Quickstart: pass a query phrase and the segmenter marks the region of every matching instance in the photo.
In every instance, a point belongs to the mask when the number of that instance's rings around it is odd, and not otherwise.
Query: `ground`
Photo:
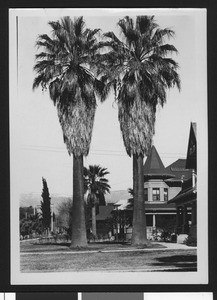
[[[21,272],[42,272],[85,271],[98,271],[103,272],[130,271],[135,272],[154,271],[197,271],[197,257],[196,248],[182,245],[163,243],[151,243],[148,248],[139,248],[129,246],[131,245],[103,244],[89,244],[88,249],[80,250],[69,250],[69,244],[56,244],[42,245],[24,241],[26,242],[21,242]]]

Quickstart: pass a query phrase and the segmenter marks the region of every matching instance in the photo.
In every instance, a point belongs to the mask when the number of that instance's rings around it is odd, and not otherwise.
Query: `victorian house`
[[[175,233],[176,208],[176,204],[168,202],[177,195],[182,189],[183,181],[187,181],[187,180],[191,175],[191,171],[185,168],[186,163],[185,159],[179,159],[167,167],[165,168],[163,163],[155,147],[153,145],[151,151],[150,156],[148,156],[144,165],[144,182],[145,202],[147,226],[147,235],[150,239],[156,231],[156,228],[160,228],[164,223],[169,223],[174,224],[174,231]]]
[[[196,127],[196,123],[191,123],[190,130],[188,145],[187,155],[185,167],[191,171],[190,177],[189,177],[182,181],[182,189],[174,198],[170,199],[169,204],[175,204],[177,212],[176,211],[177,219],[177,226],[176,230],[178,237],[178,241],[182,242],[189,234],[195,239],[197,235],[197,201],[197,148]]]

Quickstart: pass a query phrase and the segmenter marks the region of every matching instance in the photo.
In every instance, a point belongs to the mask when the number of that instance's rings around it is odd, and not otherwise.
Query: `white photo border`
[[[207,80],[206,17],[206,9],[118,9],[111,9],[10,9],[9,12],[9,85],[10,109],[10,179],[11,209],[10,213],[11,217],[11,285],[53,285],[59,284],[74,285],[113,284],[111,285],[130,284],[208,284],[208,131],[207,108]],[[16,188],[19,175],[16,168],[17,160],[19,160],[19,154],[16,149],[19,138],[19,133],[14,120],[18,103],[16,102],[18,93],[17,78],[17,61],[16,42],[18,31],[16,20],[20,17],[26,16],[30,17],[35,16],[54,16],[61,17],[69,13],[77,15],[95,14],[93,15],[112,14],[118,15],[127,11],[127,15],[134,14],[148,14],[175,15],[173,14],[194,16],[195,20],[195,39],[197,63],[195,72],[201,75],[201,82],[197,85],[204,100],[200,108],[202,113],[206,120],[206,123],[197,123],[198,163],[198,179],[197,183],[198,205],[197,209],[198,217],[198,248],[197,252],[198,262],[198,272],[192,272],[101,272],[72,272],[36,273],[20,273],[19,225],[19,202],[15,200],[19,198],[19,192]]]

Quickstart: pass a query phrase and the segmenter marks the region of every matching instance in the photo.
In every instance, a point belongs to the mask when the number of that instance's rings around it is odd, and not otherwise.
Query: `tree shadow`
[[[150,264],[153,266],[166,267],[167,270],[165,271],[197,271],[197,256],[195,255],[175,255],[171,256],[168,256],[156,258],[156,259],[158,262]],[[169,268],[171,267],[172,269],[170,270]],[[175,266],[175,270],[174,268]]]

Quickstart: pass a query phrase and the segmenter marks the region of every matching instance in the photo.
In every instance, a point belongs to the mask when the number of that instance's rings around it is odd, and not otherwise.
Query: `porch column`
[[[152,197],[152,188],[150,187],[148,187],[148,201],[152,201],[153,200]]]
[[[157,227],[156,226],[156,216],[157,215],[153,214],[153,228]]]
[[[164,201],[164,188],[160,188],[160,201]]]

